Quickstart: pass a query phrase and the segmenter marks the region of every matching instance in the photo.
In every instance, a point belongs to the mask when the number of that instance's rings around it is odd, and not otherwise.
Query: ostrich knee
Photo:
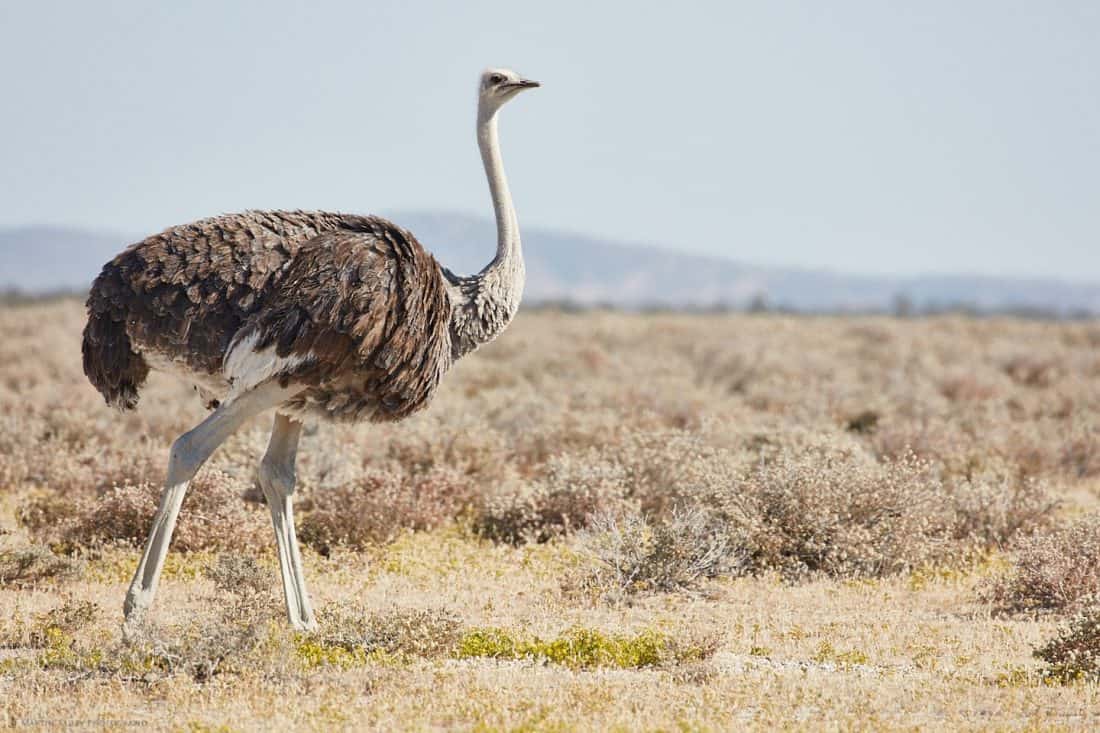
[[[175,440],[170,450],[167,484],[170,486],[190,481],[204,462],[206,457],[201,451],[194,436],[194,431],[185,433]]]
[[[273,460],[266,456],[261,461],[258,472],[260,484],[265,496],[270,500],[275,498],[292,496],[296,483],[296,474],[294,466],[281,461]]]

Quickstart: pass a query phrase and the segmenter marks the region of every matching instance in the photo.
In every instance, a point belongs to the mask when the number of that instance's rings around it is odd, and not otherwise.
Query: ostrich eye
[[[493,74],[489,77],[489,81],[493,84],[498,84],[504,80],[503,76],[499,74]]]

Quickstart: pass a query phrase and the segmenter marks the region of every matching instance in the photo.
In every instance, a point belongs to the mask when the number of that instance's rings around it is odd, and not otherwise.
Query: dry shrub
[[[80,499],[68,506],[63,498],[50,495],[29,502],[20,509],[20,520],[37,540],[58,544],[71,550],[94,547],[109,543],[143,544],[147,538],[162,490],[150,483],[113,488],[94,498]],[[218,470],[201,471],[191,483],[181,509],[172,542],[173,549],[186,552],[208,549],[241,550],[266,542],[270,531],[266,513],[242,500],[245,485]]]
[[[869,409],[864,409],[844,419],[845,429],[851,432],[868,435],[874,433],[882,416],[877,411]]]
[[[204,576],[213,581],[219,590],[239,595],[262,594],[271,587],[271,577],[250,555],[230,554],[220,554],[212,565],[204,569]]]
[[[1093,431],[1088,433],[1071,436],[1066,442],[1061,452],[1060,459],[1060,466],[1072,476],[1078,478],[1084,478],[1100,475],[1100,431]]]
[[[56,555],[47,547],[40,545],[32,545],[24,547],[0,551],[0,584],[10,584],[21,585],[30,584],[46,579],[72,577],[80,573],[83,562],[70,558]]]
[[[544,476],[530,484],[511,483],[481,497],[474,523],[476,532],[495,541],[516,544],[524,542],[542,542],[585,526],[592,515],[621,506],[628,479],[626,468],[609,460],[598,450],[590,450],[580,455],[560,455],[548,460]]]
[[[968,479],[955,479],[949,486],[950,498],[955,514],[954,535],[956,540],[970,543],[982,548],[1000,548],[1014,538],[1049,525],[1059,502],[1036,480],[1029,478],[1011,478],[992,472],[982,476]]]
[[[977,547],[999,546],[1018,533],[1043,524],[1054,505],[1036,482],[1003,479],[996,471],[964,478],[942,476],[942,465],[909,455],[879,463],[850,438],[814,438],[793,433],[784,438],[788,445],[759,444],[757,458],[705,444],[698,435],[677,431],[626,435],[618,444],[591,450],[580,456],[561,455],[549,461],[547,472],[532,485],[510,486],[483,501],[475,523],[483,535],[502,542],[542,541],[588,525],[594,517],[642,515],[620,530],[613,562],[628,568],[642,561],[645,534],[676,520],[676,512],[694,506],[707,513],[706,527],[723,527],[733,556],[747,558],[735,566],[749,572],[777,570],[792,579],[818,573],[835,576],[877,576],[904,571],[929,562],[943,562]],[[603,524],[593,537],[615,537]]]
[[[129,631],[127,637],[111,648],[91,671],[103,676],[120,676],[126,679],[139,679],[148,683],[182,674],[197,682],[208,682],[220,674],[244,672],[256,668],[258,661],[254,656],[263,644],[266,625],[250,613],[253,604],[240,605],[232,603],[226,605],[217,618],[182,626],[163,627],[150,624]]]
[[[879,576],[907,570],[945,556],[954,527],[954,516],[947,492],[930,464],[911,457],[884,464],[854,457],[823,455],[812,451],[798,456],[785,455],[778,460],[761,465],[723,493],[713,497],[717,510],[746,542],[750,569],[779,571],[791,579],[821,573],[832,576]]]
[[[78,501],[51,492],[43,494],[34,495],[24,501],[19,507],[17,513],[17,518],[20,524],[31,532],[32,536],[48,536],[56,540],[56,531],[62,524],[72,521],[78,512]]]
[[[991,581],[983,592],[983,597],[1002,611],[1017,612],[1077,609],[1093,595],[1100,593],[1100,516],[1093,515],[1052,531],[1032,534],[1019,540],[1015,549],[1015,563],[1010,572]]]
[[[62,672],[69,681],[92,677],[151,683],[184,674],[201,683],[227,671],[244,673],[271,661],[261,654],[270,617],[257,612],[257,603],[241,601],[242,596],[229,603],[217,604],[214,617],[190,618],[185,624],[166,627],[148,624],[125,628],[123,638],[104,643],[106,637],[90,628],[102,612],[94,602],[69,601],[44,613],[35,614],[28,623],[18,623],[0,632],[0,646],[40,649],[33,663],[44,670]]]
[[[437,656],[449,653],[459,638],[462,625],[458,617],[447,609],[431,608],[427,609],[393,608],[383,613],[371,612],[358,604],[332,604],[321,610],[318,620],[320,629],[311,636],[313,641],[327,648],[339,648],[354,653],[366,653],[381,651],[391,654],[403,654],[424,657]]]
[[[708,499],[748,545],[751,570],[777,570],[791,578],[821,573],[832,576],[878,576],[904,572],[924,564],[949,562],[974,550],[1001,545],[1020,533],[1046,523],[1054,505],[1044,490],[1033,482],[1007,482],[994,476],[964,480],[942,477],[936,464],[910,455],[881,463],[859,454],[827,452],[812,448],[797,454],[787,453],[754,469],[729,489]]]
[[[972,376],[967,374],[948,376],[940,382],[940,392],[944,397],[953,402],[979,401],[991,399],[996,396],[997,391],[993,386],[980,382]]]
[[[528,483],[513,482],[485,495],[477,509],[474,526],[483,535],[493,540],[514,543],[546,540],[586,527],[591,516],[604,512],[639,511],[648,516],[661,517],[670,513],[675,507],[692,503],[701,495],[720,492],[753,458],[710,445],[698,434],[682,430],[638,430],[616,436],[614,442],[574,453],[561,453],[550,458],[541,472]]]
[[[1031,388],[1043,388],[1048,387],[1058,379],[1060,368],[1059,362],[1054,358],[1020,354],[1007,359],[1002,366],[1003,370],[1015,383]]]
[[[1084,608],[1073,616],[1067,625],[1052,639],[1034,651],[1034,656],[1047,664],[1043,672],[1045,677],[1062,682],[1085,680],[1095,681],[1100,680],[1100,607],[1097,603],[1098,599],[1094,597],[1089,599]]]
[[[581,581],[582,587],[595,590],[611,601],[627,594],[650,591],[682,591],[694,589],[701,580],[740,571],[746,561],[741,547],[731,542],[727,529],[711,514],[698,507],[675,508],[666,518],[652,520],[639,513],[620,515],[604,512],[592,517],[588,528],[579,535],[580,545],[597,564]]]
[[[389,542],[404,529],[423,530],[439,526],[458,517],[474,499],[469,478],[443,468],[430,470],[421,475],[406,477],[392,473],[369,472],[356,482],[316,490],[302,507],[304,513],[299,524],[299,538],[326,556],[333,546],[342,545],[361,550],[368,545]]]
[[[207,607],[214,609],[212,616],[191,619],[183,625],[162,626],[147,620],[135,628],[127,628],[125,637],[106,653],[95,672],[107,676],[137,677],[148,683],[182,674],[201,684],[225,673],[240,674],[279,661],[271,657],[274,647],[269,631],[282,611],[280,605],[274,601],[270,576],[251,557],[222,553],[204,572],[220,592]]]
[[[487,430],[484,424],[476,421],[476,415],[455,416],[447,426],[440,426],[433,420],[425,420],[403,428],[392,436],[387,446],[386,457],[408,474],[425,475],[440,471],[451,472],[483,480],[498,478],[508,459],[504,437],[491,430]]]

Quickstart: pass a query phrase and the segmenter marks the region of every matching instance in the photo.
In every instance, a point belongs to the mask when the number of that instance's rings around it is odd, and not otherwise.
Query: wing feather
[[[357,403],[356,414],[376,410],[371,419],[396,420],[426,404],[451,362],[450,319],[451,303],[439,265],[408,233],[385,221],[372,219],[363,230],[340,230],[323,233],[300,245],[275,291],[239,331],[226,355],[225,370],[235,393],[250,387],[256,378],[278,377],[283,384],[299,383],[327,395],[329,410],[346,409],[349,401]]]

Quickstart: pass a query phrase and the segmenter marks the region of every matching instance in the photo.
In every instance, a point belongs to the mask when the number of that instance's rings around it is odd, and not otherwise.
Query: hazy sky
[[[476,76],[486,65],[507,65],[545,83],[506,107],[501,124],[505,160],[522,223],[725,255],[747,261],[879,273],[968,272],[1100,279],[1100,2],[721,2],[709,3],[495,2],[106,2],[27,2],[0,3],[0,226],[49,223],[77,225],[140,234],[203,216],[246,208],[324,208],[367,213],[436,208],[491,215],[473,131]]]

